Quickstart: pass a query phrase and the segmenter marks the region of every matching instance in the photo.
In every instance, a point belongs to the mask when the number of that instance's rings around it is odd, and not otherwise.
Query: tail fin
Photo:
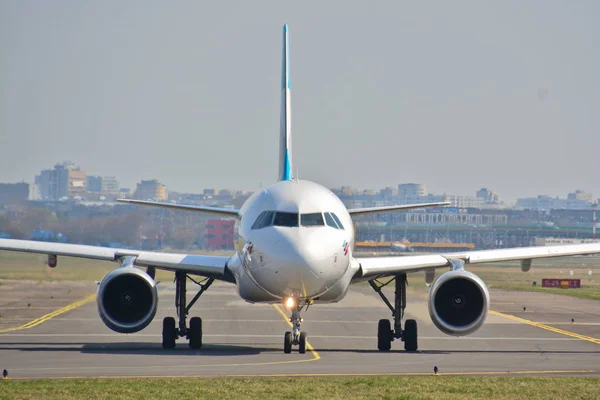
[[[288,24],[283,25],[283,46],[282,69],[282,91],[281,114],[280,141],[279,180],[290,180],[293,178],[292,171],[292,156],[291,133],[291,115],[290,92],[289,57],[289,47]]]

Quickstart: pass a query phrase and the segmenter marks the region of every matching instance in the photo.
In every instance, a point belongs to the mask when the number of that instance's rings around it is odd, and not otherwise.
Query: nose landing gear
[[[307,336],[306,332],[300,331],[301,324],[303,320],[300,316],[300,312],[303,307],[302,305],[298,305],[292,309],[292,315],[290,321],[292,324],[292,331],[285,332],[284,339],[284,353],[289,354],[292,350],[292,346],[298,346],[298,350],[300,354],[306,353],[306,340]]]

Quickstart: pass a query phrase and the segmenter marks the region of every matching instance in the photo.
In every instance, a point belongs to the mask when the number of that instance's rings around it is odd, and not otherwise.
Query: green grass
[[[96,280],[100,280],[108,273],[120,265],[115,262],[111,262],[59,256],[57,268],[51,268],[46,265],[47,256],[27,253],[6,252],[0,251],[0,279],[9,279],[43,281],[87,281],[92,282]],[[156,280],[168,281],[173,279],[173,273],[164,271],[157,270]]]
[[[206,398],[225,399],[305,399],[309,400],[322,399],[478,399],[597,399],[599,391],[600,378],[564,377],[560,378],[500,377],[448,377],[440,376],[418,377],[333,377],[265,378],[226,378],[208,379],[204,378],[138,379],[100,379],[9,381],[0,382],[0,398],[15,399],[143,399],[202,399]]]
[[[518,262],[471,266],[466,268],[482,278],[490,287],[507,290],[526,291],[564,295],[587,299],[600,300],[600,257],[566,257],[542,260],[534,260],[531,270],[523,273]],[[543,278],[570,279],[581,279],[581,289],[541,288]],[[587,275],[591,269],[592,276]],[[538,284],[533,286],[534,281]]]
[[[567,295],[584,299],[596,300],[600,300],[600,287],[584,287],[577,289],[546,288],[536,287],[532,287],[531,285],[503,283],[499,283],[492,286],[495,288],[511,291],[521,291],[556,294],[561,295]]]

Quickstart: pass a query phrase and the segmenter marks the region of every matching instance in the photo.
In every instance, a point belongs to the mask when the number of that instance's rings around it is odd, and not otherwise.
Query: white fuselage
[[[290,295],[297,299],[325,302],[334,302],[342,299],[358,266],[351,262],[354,239],[354,226],[345,205],[327,188],[309,181],[288,180],[278,182],[252,195],[240,210],[241,217],[236,221],[235,238],[236,254],[228,265],[236,280],[240,296],[249,302],[280,302]],[[263,223],[256,224],[259,216]],[[336,216],[338,222],[331,222]]]

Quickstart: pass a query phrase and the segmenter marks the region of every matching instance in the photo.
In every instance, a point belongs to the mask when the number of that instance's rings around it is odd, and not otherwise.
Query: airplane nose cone
[[[279,228],[280,232],[266,261],[265,267],[256,271],[255,276],[264,289],[279,296],[295,295],[305,298],[312,298],[320,295],[328,289],[342,276],[345,271],[338,247],[342,250],[339,238],[334,240],[326,229],[315,229],[299,227],[299,229]]]

